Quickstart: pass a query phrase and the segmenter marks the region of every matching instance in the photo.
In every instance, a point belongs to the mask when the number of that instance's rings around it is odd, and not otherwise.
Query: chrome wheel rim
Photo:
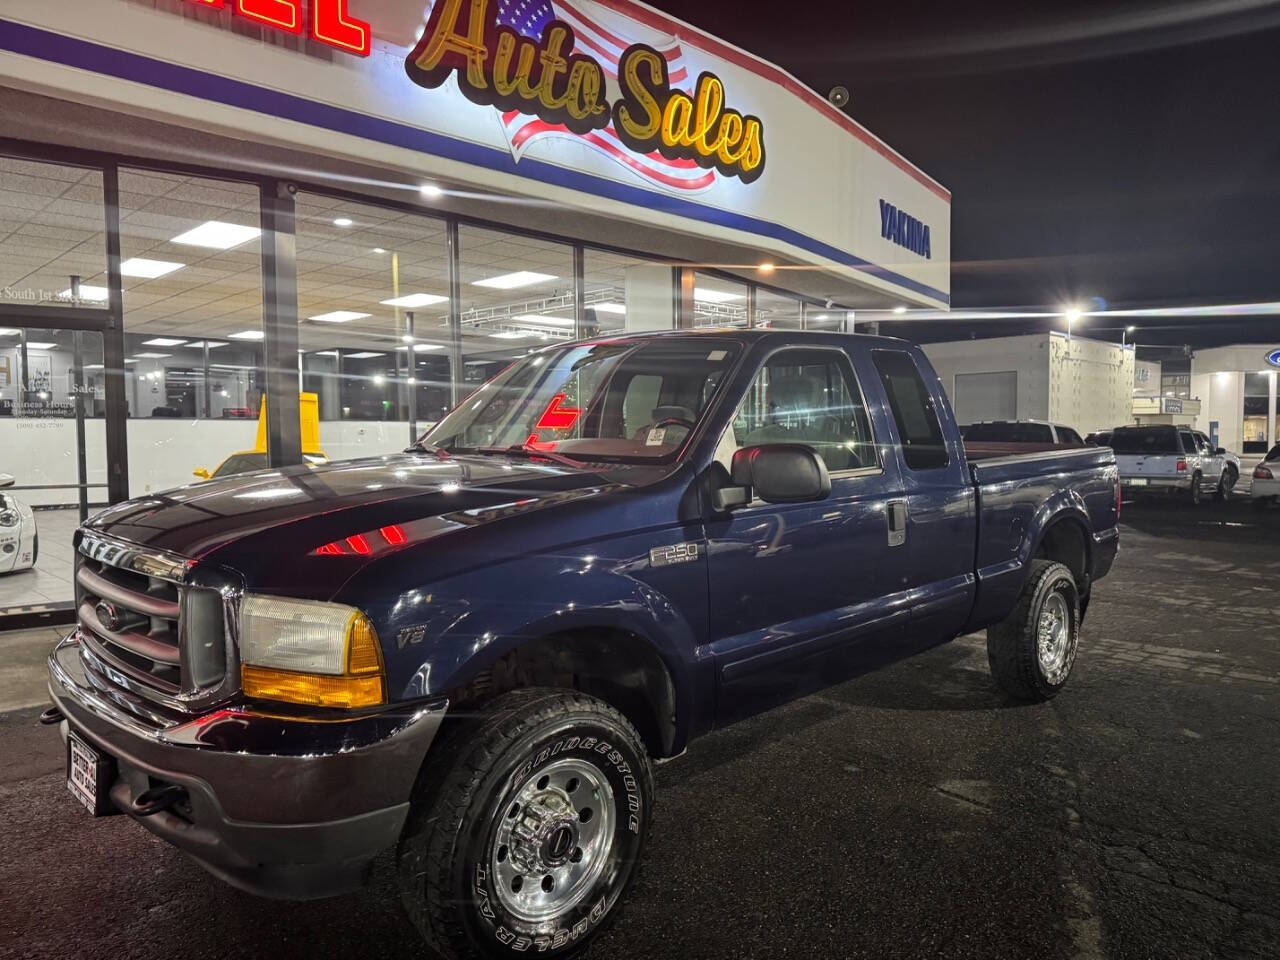
[[[1046,598],[1041,609],[1037,625],[1037,648],[1039,664],[1046,681],[1055,684],[1061,682],[1069,668],[1073,634],[1067,601],[1061,592],[1055,591]]]
[[[533,772],[502,811],[488,859],[497,898],[504,908],[520,920],[536,923],[558,917],[581,902],[596,884],[610,859],[616,816],[613,791],[601,770],[583,759],[561,759]]]

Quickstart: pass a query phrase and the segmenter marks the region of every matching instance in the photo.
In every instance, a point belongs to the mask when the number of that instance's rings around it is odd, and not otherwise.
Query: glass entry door
[[[103,349],[101,333],[12,326],[0,322],[0,617],[71,607],[74,598],[72,536],[81,521],[107,504]]]

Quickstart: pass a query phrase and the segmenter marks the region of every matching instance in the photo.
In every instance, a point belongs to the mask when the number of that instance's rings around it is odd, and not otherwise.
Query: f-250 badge
[[[698,557],[699,546],[696,542],[685,542],[651,549],[649,553],[650,565],[654,568],[695,561]]]

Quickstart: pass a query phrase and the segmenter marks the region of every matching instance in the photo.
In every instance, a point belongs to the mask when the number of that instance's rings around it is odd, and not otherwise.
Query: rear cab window
[[[949,465],[949,457],[941,425],[932,398],[913,358],[907,352],[892,350],[872,350],[873,360],[889,403],[900,440],[904,460],[908,468],[914,471],[940,469]]]
[[[1176,454],[1181,452],[1176,431],[1168,427],[1154,427],[1142,428],[1117,429],[1111,436],[1110,445],[1117,455],[1143,455]]]

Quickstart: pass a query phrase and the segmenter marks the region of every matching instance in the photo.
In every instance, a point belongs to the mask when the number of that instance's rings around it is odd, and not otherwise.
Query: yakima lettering
[[[881,233],[882,237],[927,259],[931,258],[930,227],[881,198],[879,202],[881,221]]]

